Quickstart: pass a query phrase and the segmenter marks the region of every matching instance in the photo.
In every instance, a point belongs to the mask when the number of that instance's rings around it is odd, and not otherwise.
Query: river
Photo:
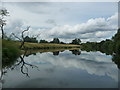
[[[6,69],[7,70],[4,76],[2,81],[3,83],[3,88],[118,88],[118,69],[116,64],[112,61],[112,57],[111,55],[107,55],[98,51],[94,52],[89,52],[78,50],[67,50],[63,51],[47,52],[42,53],[38,52],[30,55],[25,56],[21,55],[22,59],[18,57],[18,61],[10,68]]]

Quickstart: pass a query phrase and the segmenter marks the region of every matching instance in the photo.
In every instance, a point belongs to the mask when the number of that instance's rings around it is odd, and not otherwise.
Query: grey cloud
[[[20,32],[23,26],[24,26],[24,22],[18,19],[19,20],[9,20],[8,19],[7,24],[5,28],[7,33],[10,34],[11,32],[16,33]]]
[[[89,39],[93,40],[97,38],[100,38],[100,40],[103,38],[108,38],[113,36],[111,35],[114,35],[117,30],[117,25],[111,24],[109,23],[116,20],[115,17],[116,17],[117,17],[116,14],[110,17],[108,18],[110,18],[112,19],[109,19],[109,21],[104,18],[97,18],[88,20],[86,23],[79,24],[72,26],[69,25],[59,26],[54,27],[46,32],[50,37],[57,37],[66,39],[70,38],[69,39],[75,38],[88,39]],[[112,17],[113,17],[115,18],[111,18]]]
[[[48,2],[19,2],[13,3],[15,2],[11,3],[13,2],[10,3],[6,2],[5,5],[9,4],[8,5],[10,4],[14,6],[16,6],[22,9],[32,13],[41,14],[47,14],[48,13],[47,9],[48,11],[50,3]],[[49,11],[49,13],[50,13],[50,12]]]
[[[55,26],[57,25],[55,20],[51,19],[48,19],[46,22],[46,23],[51,24]]]
[[[83,42],[87,40],[87,41],[89,40],[90,41],[94,41],[101,40],[112,37],[115,33],[117,30],[117,25],[113,25],[111,24],[103,18],[97,18],[95,19],[91,19],[86,22],[87,23],[78,24],[73,26],[67,25],[60,26],[56,26],[50,29],[49,27],[49,29],[40,31],[41,30],[35,30],[34,33],[31,29],[32,34],[39,32],[42,33],[41,36],[42,39],[44,37],[45,39],[57,37],[61,39],[71,39],[71,40],[75,38],[80,38]],[[53,24],[57,23],[52,19],[49,19],[45,22],[52,24]]]
[[[32,24],[33,28],[34,29],[29,32],[32,34],[41,33],[41,37],[39,39],[43,38],[48,40],[49,39],[56,37],[60,38],[61,39],[71,39],[78,38],[82,39],[83,42],[86,38],[86,40],[93,41],[105,39],[109,37],[113,37],[111,36],[114,35],[115,31],[117,31],[117,27],[116,23],[117,18],[117,14],[114,15],[110,17],[106,18],[92,18],[87,21],[84,23],[80,23],[72,25],[68,25],[70,24],[65,22],[66,24],[58,26],[58,22],[64,22],[64,18],[59,21],[57,18],[59,18],[61,14],[62,13],[59,13],[56,15],[56,12],[60,12],[58,11],[64,12],[68,12],[66,11],[70,9],[66,7],[68,6],[61,7],[57,7],[56,2],[56,4],[48,3],[13,3],[18,5],[15,5],[21,7],[20,10],[18,7],[17,10],[26,14],[24,15],[23,13],[21,16],[19,12],[15,11],[14,16],[16,12],[17,12],[17,16],[22,17],[20,19],[25,21],[25,24],[30,24],[31,26]],[[10,23],[13,23],[9,25],[9,28],[8,32],[10,32],[9,30],[13,30],[17,32],[18,30],[17,31],[16,27],[22,27],[22,23],[24,24],[22,21],[17,21],[14,23],[13,21]],[[42,15],[38,13],[45,13],[43,12],[47,13],[46,12],[50,14]],[[12,12],[13,8],[13,6],[11,10]],[[32,13],[30,13],[26,12],[28,11]],[[30,18],[33,16],[34,16],[34,18]],[[45,27],[49,27],[48,28],[44,28]],[[37,27],[38,28],[35,28],[33,27]],[[66,15],[65,18],[67,18]],[[57,16],[58,14],[58,17],[55,16]],[[14,19],[15,15],[13,18]],[[28,16],[27,18],[25,17]],[[28,18],[29,20],[26,19]],[[59,2],[58,4],[60,4]],[[53,13],[52,11],[53,9]],[[17,18],[19,17],[15,17]],[[16,23],[18,22],[18,24]],[[44,27],[42,28],[40,27]],[[22,8],[24,9],[21,9]],[[21,19],[22,18],[24,19]]]
[[[65,13],[69,10],[71,9],[69,8],[65,7],[67,8],[60,8],[60,10],[59,11],[63,13]]]
[[[78,38],[82,39],[95,38],[95,33],[87,33],[83,34],[79,33],[74,33],[76,34],[71,34],[61,35],[57,36],[59,35],[50,35],[51,38],[56,37],[63,39],[71,39]]]

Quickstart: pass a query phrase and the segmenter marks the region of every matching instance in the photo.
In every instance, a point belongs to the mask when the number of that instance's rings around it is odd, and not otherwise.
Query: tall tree
[[[4,39],[5,34],[4,29],[4,25],[5,27],[6,23],[5,17],[9,15],[9,12],[5,9],[1,9],[0,12],[0,26],[2,33],[2,39]]]
[[[55,43],[59,44],[60,42],[61,41],[57,38],[53,38],[53,42],[52,40],[51,43]]]
[[[73,40],[72,39],[72,44],[80,44],[81,42],[81,40],[77,38]]]
[[[114,48],[115,46],[114,50],[115,49],[114,51],[120,54],[120,27],[117,32],[112,38],[112,39],[114,43]]]

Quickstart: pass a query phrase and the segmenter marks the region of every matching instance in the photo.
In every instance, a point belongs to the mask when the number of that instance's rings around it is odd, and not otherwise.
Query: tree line
[[[27,36],[24,38],[25,42],[38,43],[50,43],[63,44],[67,44],[67,43],[60,41],[59,38],[53,38],[53,40],[49,42],[46,40],[40,39],[42,40],[38,41],[37,38],[34,38],[32,37]],[[79,45],[81,42],[81,40],[77,38],[73,40],[72,41],[72,42],[68,44],[75,44]]]
[[[100,42],[91,42],[81,43],[82,47],[82,51],[83,50],[92,51],[90,50],[95,51],[100,51],[109,55],[110,55],[114,53],[120,53],[120,28],[119,28],[116,34],[110,39],[103,40]]]
[[[81,49],[89,52],[90,51],[99,51],[106,54],[107,55],[112,55],[112,59],[118,66],[119,69],[120,67],[120,27],[117,31],[117,32],[111,39],[107,39],[100,42],[90,42],[82,43],[81,45]]]

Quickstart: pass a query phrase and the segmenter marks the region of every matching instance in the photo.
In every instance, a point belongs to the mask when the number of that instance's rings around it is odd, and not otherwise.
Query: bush
[[[17,46],[14,41],[2,40],[2,66],[4,67],[12,65],[20,55],[20,51],[18,47]]]

